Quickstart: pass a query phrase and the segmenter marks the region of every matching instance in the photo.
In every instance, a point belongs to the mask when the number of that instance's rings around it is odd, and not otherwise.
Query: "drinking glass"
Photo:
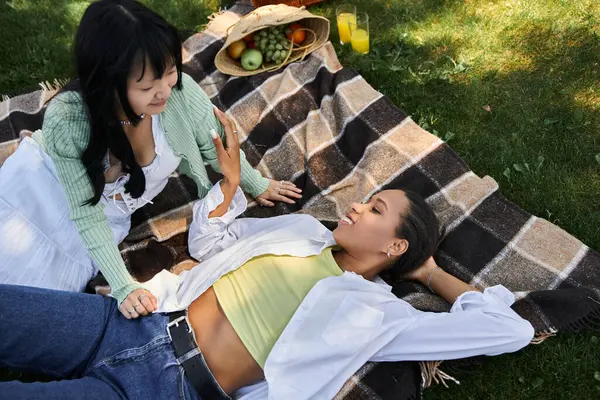
[[[350,32],[351,42],[352,47],[355,52],[362,54],[369,54],[369,18],[367,13],[362,12],[357,14],[354,21],[349,20],[348,24],[348,28]]]
[[[351,42],[351,38],[349,28],[349,23],[356,23],[356,7],[351,4],[342,4],[336,8],[336,14],[340,43],[343,45]]]

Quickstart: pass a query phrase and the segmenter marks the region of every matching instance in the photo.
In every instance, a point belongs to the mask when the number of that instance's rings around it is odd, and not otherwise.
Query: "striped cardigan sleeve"
[[[182,74],[182,82],[184,90],[186,94],[186,102],[193,121],[197,122],[194,128],[197,142],[199,146],[203,159],[208,162],[213,169],[218,172],[220,171],[218,163],[217,153],[209,133],[211,129],[215,129],[224,139],[224,128],[214,114],[213,109],[213,105],[209,98],[196,82],[188,74]],[[241,180],[240,185],[242,189],[255,198],[266,191],[269,185],[269,180],[261,175],[259,171],[252,167],[247,160],[243,151],[241,149]]]
[[[114,239],[113,233],[104,214],[102,204],[92,205],[83,204],[93,196],[93,189],[81,159],[89,139],[89,124],[79,95],[72,92],[67,92],[52,100],[46,111],[43,124],[42,131],[45,150],[52,159],[59,179],[64,189],[69,207],[70,217],[75,223],[84,244],[89,251],[93,260],[98,266],[110,285],[112,294],[120,304],[131,291],[142,287],[131,276],[127,270]]]

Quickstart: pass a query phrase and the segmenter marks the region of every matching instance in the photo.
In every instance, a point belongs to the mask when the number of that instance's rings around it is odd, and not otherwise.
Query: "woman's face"
[[[350,212],[338,222],[338,226],[333,233],[335,241],[349,253],[358,257],[371,254],[386,253],[393,244],[398,242],[396,231],[401,222],[401,216],[406,214],[409,204],[404,192],[400,190],[386,190],[376,194],[366,203],[353,203]]]
[[[176,65],[169,66],[162,77],[158,78],[155,75],[149,60],[147,58],[145,71],[143,71],[143,67],[141,63],[133,69],[128,79],[127,88],[129,102],[133,110],[137,114],[155,115],[162,112],[166,106],[166,103],[171,93],[172,88],[177,82],[178,77]]]

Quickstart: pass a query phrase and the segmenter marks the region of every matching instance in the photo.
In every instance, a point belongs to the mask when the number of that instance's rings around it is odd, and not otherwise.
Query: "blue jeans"
[[[0,367],[46,374],[59,380],[45,383],[0,382],[0,399],[14,400],[83,399],[111,400],[116,399],[179,399],[200,400],[194,388],[189,383],[175,357],[173,346],[166,330],[168,318],[165,314],[157,314],[132,320],[125,319],[119,311],[115,300],[96,295],[10,285],[0,285]]]

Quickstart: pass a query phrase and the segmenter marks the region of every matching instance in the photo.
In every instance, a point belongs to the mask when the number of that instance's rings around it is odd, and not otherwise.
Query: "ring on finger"
[[[145,293],[143,294],[139,296],[138,295],[138,299],[141,303],[143,297],[148,297],[148,294]]]
[[[134,310],[135,309],[139,306],[142,306],[140,305],[142,304],[138,303],[134,305],[133,306]]]
[[[132,310],[127,310],[129,314],[133,314],[135,311],[135,309],[130,309]]]

